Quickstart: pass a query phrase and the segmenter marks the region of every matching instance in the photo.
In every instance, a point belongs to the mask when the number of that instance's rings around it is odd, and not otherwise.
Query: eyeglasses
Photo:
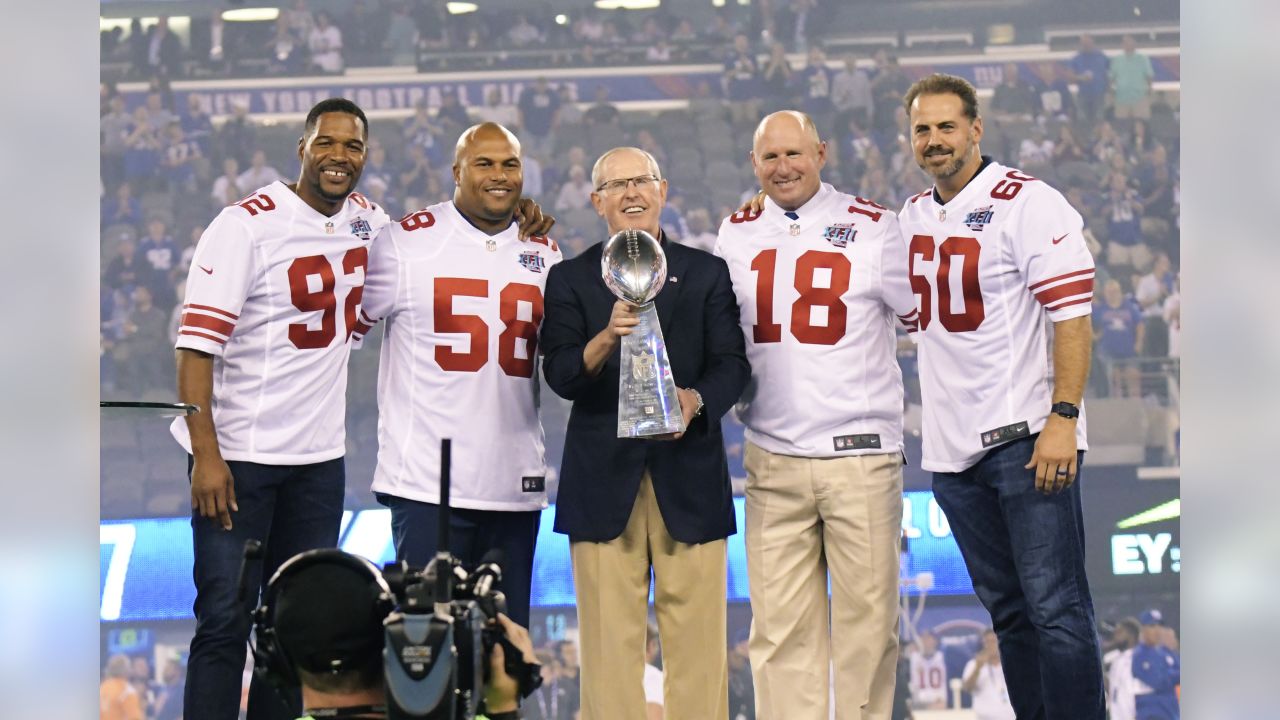
[[[617,195],[625,191],[629,184],[634,184],[637,191],[644,191],[656,185],[660,179],[653,175],[644,175],[630,178],[613,180],[602,183],[597,189],[598,192],[602,192],[608,195]]]

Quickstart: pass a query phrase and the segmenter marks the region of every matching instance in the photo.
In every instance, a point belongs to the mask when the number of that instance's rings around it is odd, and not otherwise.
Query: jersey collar
[[[831,196],[836,192],[832,185],[824,182],[820,184],[818,191],[804,204],[792,212],[798,216],[798,220],[793,221],[784,214],[787,212],[766,195],[764,201],[764,213],[769,215],[775,222],[788,226],[794,222],[803,226],[814,220],[819,218],[821,209]]]
[[[518,227],[514,217],[510,225],[502,231],[496,234],[491,235],[478,227],[474,222],[458,209],[453,201],[449,199],[448,204],[455,214],[471,228],[474,232],[485,239],[492,239],[496,242],[500,239],[504,239],[511,233],[512,229]]]
[[[960,191],[952,198],[952,202],[959,198],[969,187],[994,161],[991,156],[984,155],[980,157],[982,161],[979,168]],[[945,203],[941,199],[935,185],[932,191],[932,198],[935,203],[940,206],[945,206]]]

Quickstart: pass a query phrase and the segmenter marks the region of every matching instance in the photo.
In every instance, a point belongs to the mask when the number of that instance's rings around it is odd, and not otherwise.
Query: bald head
[[[511,145],[517,155],[521,155],[521,146],[517,137],[502,125],[494,122],[485,122],[468,127],[459,137],[455,147],[455,165],[478,144],[490,140],[505,141]]]
[[[817,129],[810,117],[802,112],[788,110],[772,113],[764,118],[755,131],[751,156],[753,170],[763,190],[775,204],[787,211],[797,210],[821,190],[820,171],[825,164],[826,146],[820,139]]]
[[[808,137],[815,145],[821,142],[817,128],[810,116],[803,112],[792,110],[784,110],[772,113],[764,117],[757,127],[753,135],[753,150],[757,150],[762,137],[771,130],[781,133],[801,133]]]
[[[472,126],[462,133],[456,147],[453,173],[456,186],[454,197],[455,207],[477,227],[490,234],[501,232],[511,224],[514,212],[522,192],[523,180],[520,143],[512,133],[499,124],[488,122]]]

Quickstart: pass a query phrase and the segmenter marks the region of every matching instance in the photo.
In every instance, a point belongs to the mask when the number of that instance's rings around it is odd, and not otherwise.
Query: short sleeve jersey
[[[214,355],[212,413],[223,458],[276,465],[309,464],[343,456],[345,444],[345,403],[348,345],[364,283],[369,243],[389,220],[384,210],[357,193],[350,194],[334,216],[326,216],[310,207],[282,182],[275,182],[221,211],[198,241],[189,272],[176,346]],[[181,417],[172,424],[171,433],[188,452],[192,450],[187,425]]]
[[[926,656],[921,652],[915,652],[910,655],[910,693],[915,706],[923,708],[939,701],[947,702],[947,672],[945,658],[942,652],[936,651],[930,656]]]
[[[896,357],[895,314],[910,332],[915,329],[916,303],[906,276],[906,255],[895,214],[873,202],[842,193],[823,183],[817,194],[795,212],[795,220],[769,198],[759,214],[738,213],[722,222],[714,252],[728,263],[753,375],[738,407],[747,439],[769,452],[802,457],[827,457],[898,452],[902,449],[903,383]]]
[[[1082,235],[1082,218],[1057,190],[1012,168],[989,161],[959,194],[943,205],[931,189],[906,201],[899,218],[909,257],[910,279],[919,307],[919,363],[923,402],[923,469],[938,472],[959,472],[978,462],[989,448],[1043,429],[1052,403],[1051,323],[1091,314],[1095,264]],[[1084,408],[1077,422],[1077,446],[1087,450]]]
[[[537,345],[547,273],[563,257],[556,243],[544,237],[521,241],[515,225],[492,237],[473,226],[449,201],[407,215],[375,240],[357,337],[363,337],[375,322],[385,321],[378,382],[379,448],[372,490],[422,502],[439,503],[440,440],[451,437],[451,506],[474,509],[513,511],[534,510],[546,507],[544,437],[539,418]]]

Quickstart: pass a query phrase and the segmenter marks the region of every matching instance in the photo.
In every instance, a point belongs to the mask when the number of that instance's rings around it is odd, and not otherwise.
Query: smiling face
[[[356,187],[366,159],[365,129],[360,119],[353,115],[342,112],[328,112],[320,115],[311,134],[300,139],[299,154],[302,169],[298,187],[299,195],[306,199],[309,194],[330,205],[341,202]]]
[[[457,186],[454,195],[454,203],[460,211],[483,229],[500,231],[510,225],[516,205],[522,192],[523,180],[520,146],[518,140],[500,125],[487,123],[472,128],[464,133],[457,147],[452,173]]]
[[[792,111],[782,111],[766,117],[756,131],[751,156],[753,170],[763,189],[770,199],[786,210],[795,210],[812,198],[819,190],[821,183],[820,172],[826,161],[826,144],[820,141],[816,129],[805,115]]]
[[[957,94],[919,94],[912,103],[909,116],[914,154],[918,165],[941,183],[955,179],[962,175],[966,181],[981,163],[979,144],[983,133],[981,118],[969,119],[964,112],[964,103]]]
[[[608,226],[610,234],[626,229],[644,230],[657,238],[660,226],[659,218],[667,196],[667,181],[660,178],[660,170],[649,154],[636,148],[618,148],[607,153],[598,161],[593,173],[592,183],[596,190],[591,193],[592,204]]]

